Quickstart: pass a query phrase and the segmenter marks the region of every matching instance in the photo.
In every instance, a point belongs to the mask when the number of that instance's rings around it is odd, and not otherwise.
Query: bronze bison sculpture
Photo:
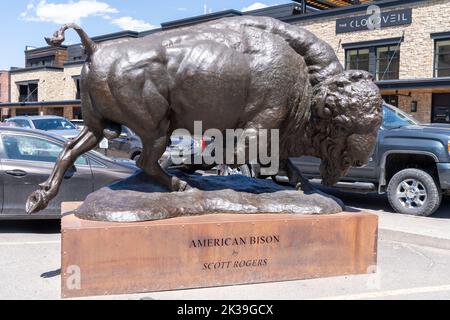
[[[76,24],[65,25],[46,42],[56,47],[63,43],[65,30],[72,28],[79,34],[87,54],[81,77],[81,95],[82,111],[86,126],[77,138],[66,143],[51,176],[27,201],[27,212],[32,213],[42,210],[57,194],[65,173],[80,155],[96,147],[103,138],[113,139],[121,135],[121,125],[127,126],[142,139],[143,151],[138,164],[149,176],[174,191],[182,191],[189,187],[186,183],[162,170],[158,161],[166,149],[170,136],[175,129],[182,128],[193,131],[194,121],[201,121],[204,129],[214,128],[220,130],[241,128],[245,130],[279,129],[280,144],[279,155],[281,169],[286,169],[293,183],[306,183],[297,169],[290,167],[288,158],[309,155],[322,159],[321,174],[325,185],[333,185],[353,166],[361,166],[367,163],[372,152],[382,117],[380,93],[369,72],[353,70],[345,71],[331,47],[303,28],[283,23],[272,18],[243,16],[223,19],[202,24],[154,33],[143,38],[96,43]]]

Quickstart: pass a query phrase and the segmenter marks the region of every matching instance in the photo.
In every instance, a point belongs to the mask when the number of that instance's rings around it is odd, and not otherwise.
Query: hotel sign
[[[412,23],[412,8],[398,10],[387,12],[381,13],[378,15],[368,15],[339,19],[336,22],[336,34],[360,31],[365,30],[372,30],[378,28],[383,28],[402,25],[408,25]]]

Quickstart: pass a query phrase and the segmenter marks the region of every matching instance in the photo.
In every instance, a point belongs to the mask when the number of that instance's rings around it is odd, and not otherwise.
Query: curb
[[[424,235],[388,229],[379,229],[379,239],[388,241],[401,242],[417,245],[430,247],[438,249],[450,250],[450,239],[433,237],[431,236]]]

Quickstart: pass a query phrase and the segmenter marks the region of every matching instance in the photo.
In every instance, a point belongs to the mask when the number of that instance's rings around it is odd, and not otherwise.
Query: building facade
[[[8,71],[0,70],[0,104],[3,103],[8,103],[10,100],[9,94],[10,90],[9,83],[9,73]],[[0,113],[1,119],[2,121],[4,117],[6,117],[8,113],[8,109],[6,108],[0,108]]]
[[[332,46],[335,50],[341,62],[348,69],[362,69],[372,72],[385,100],[405,111],[424,123],[437,122],[450,122],[450,0],[437,0],[419,1],[409,0],[407,1],[379,1],[375,3],[381,8],[382,25],[371,29],[364,26],[368,5],[363,5],[326,11],[310,15],[289,18],[284,21],[301,26],[313,32]]]
[[[372,73],[386,101],[400,108],[424,123],[437,122],[450,123],[450,18],[450,0],[393,0],[371,1],[341,1],[299,0],[299,4],[295,3],[267,8],[244,13],[235,10],[231,10],[163,23],[160,29],[140,33],[127,31],[93,38],[98,42],[124,38],[137,38],[161,31],[200,23],[220,18],[245,15],[268,16],[306,28],[331,45],[335,50],[340,61],[346,69],[363,69]],[[60,115],[70,119],[81,117],[79,79],[85,55],[81,44],[67,47],[31,49],[25,52],[25,68],[10,70],[10,102],[1,106],[7,111],[7,116],[49,114]],[[374,3],[378,7],[371,7]]]

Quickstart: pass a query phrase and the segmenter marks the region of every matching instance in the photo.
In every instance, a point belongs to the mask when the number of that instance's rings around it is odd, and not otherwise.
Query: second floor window
[[[74,78],[75,83],[76,87],[76,94],[75,99],[80,100],[81,98],[81,89],[80,78],[78,77],[76,78]]]
[[[397,51],[398,46],[387,46],[381,47],[376,48],[376,81],[386,80],[390,80],[399,79],[399,63],[400,65],[399,56],[399,51]]]
[[[351,49],[346,50],[346,69],[348,70],[353,69],[364,70],[372,73],[377,81],[399,79],[400,52],[397,45],[393,45],[391,46],[386,46]]]
[[[50,66],[54,65],[54,57],[52,56],[48,57],[44,57],[40,58],[30,59],[27,61],[27,67],[35,67]]]
[[[37,102],[38,100],[38,83],[23,83],[25,84],[20,84],[18,85],[19,93],[19,102]]]
[[[435,42],[435,58],[434,77],[450,77],[450,39],[447,40],[440,40]]]

